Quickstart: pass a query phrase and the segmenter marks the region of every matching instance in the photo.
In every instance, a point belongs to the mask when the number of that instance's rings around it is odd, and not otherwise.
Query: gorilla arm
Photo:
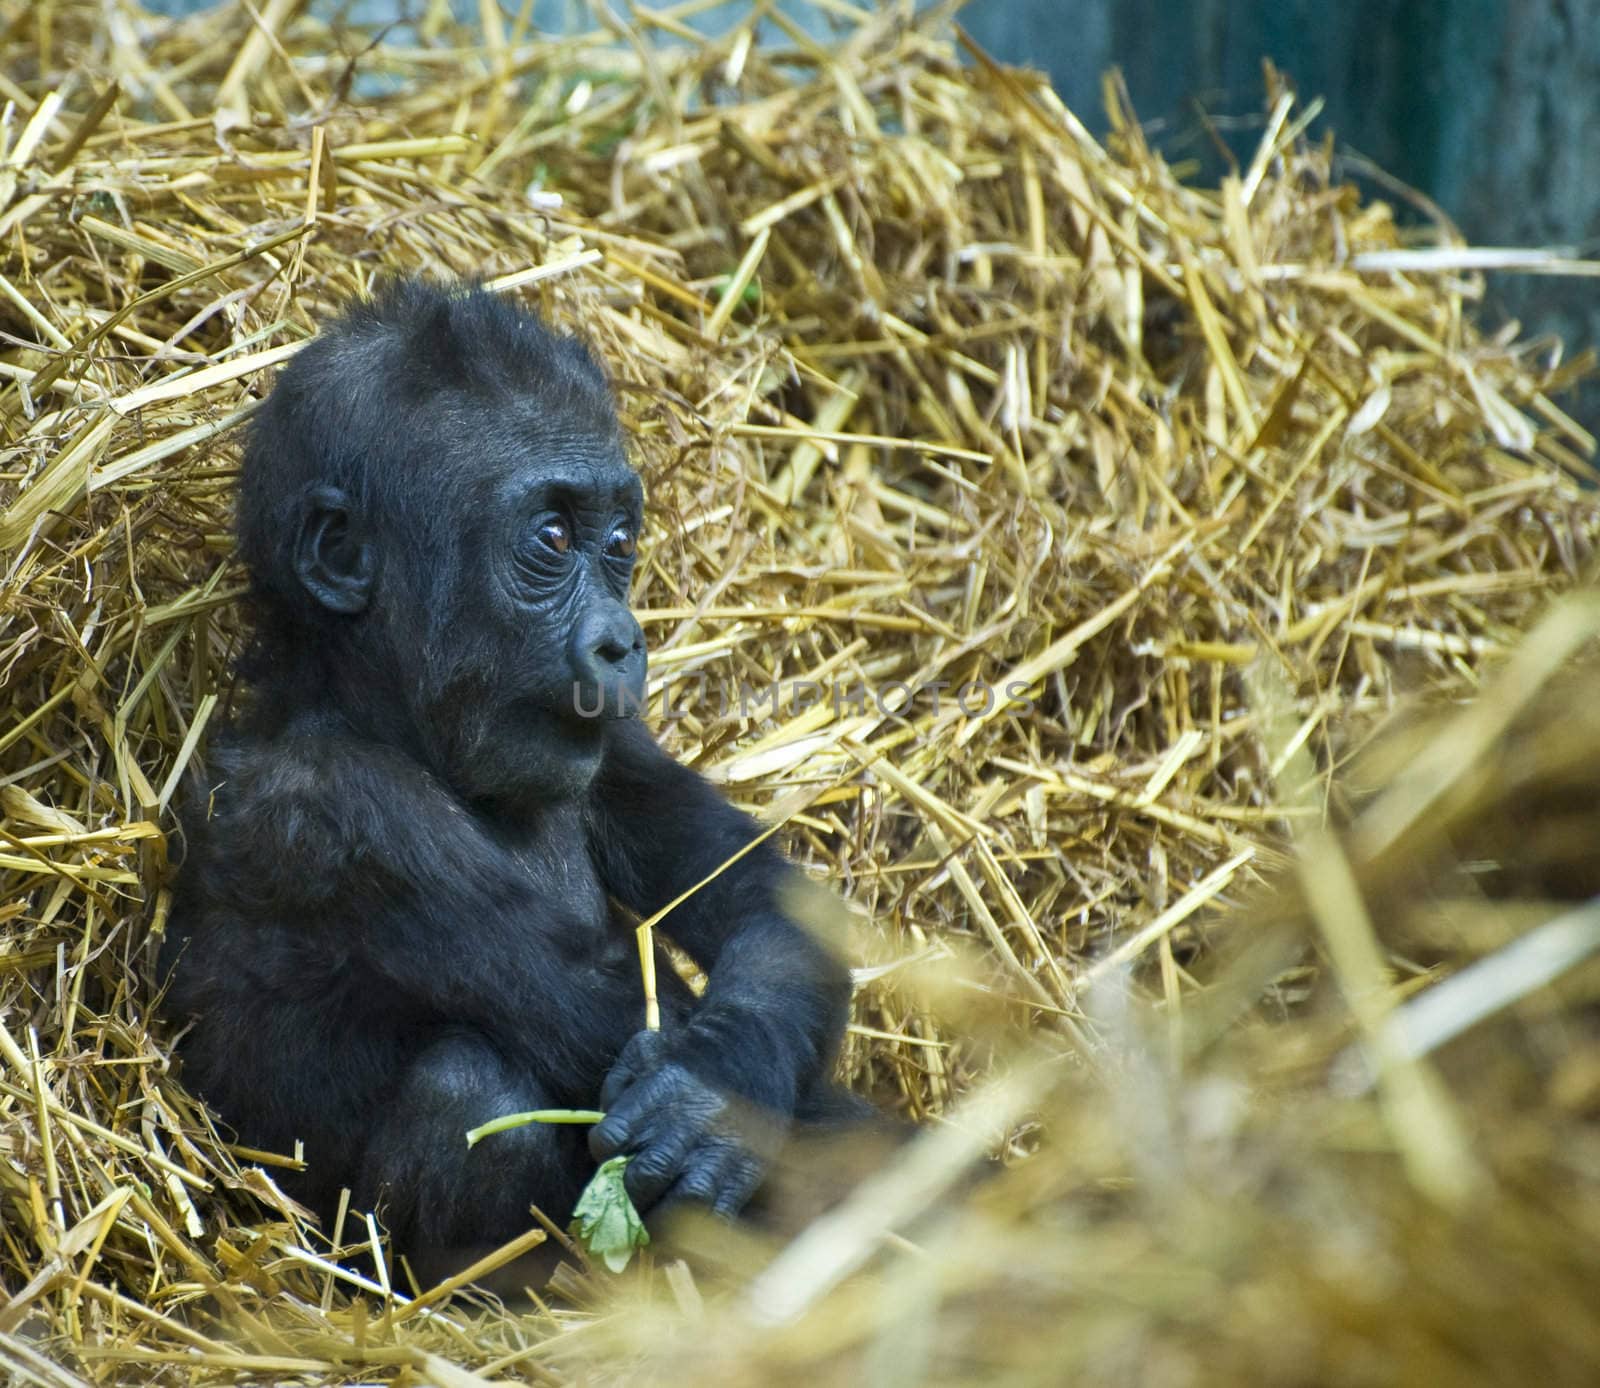
[[[599,1160],[622,1151],[636,1154],[626,1173],[630,1194],[642,1208],[663,1197],[701,1200],[723,1213],[735,1213],[760,1181],[761,1158],[780,1142],[798,1108],[828,1076],[848,1014],[850,984],[847,968],[782,909],[781,891],[796,873],[770,845],[762,842],[665,916],[661,927],[707,971],[707,991],[677,1034],[638,1033],[629,1043],[600,1096],[608,1118],[591,1133],[591,1150]],[[605,887],[631,911],[650,915],[709,876],[760,834],[757,826],[696,774],[661,752],[642,723],[626,719],[609,725],[607,750],[589,800],[591,849]]]

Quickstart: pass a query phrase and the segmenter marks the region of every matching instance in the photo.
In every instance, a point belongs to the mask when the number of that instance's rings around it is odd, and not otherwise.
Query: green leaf
[[[577,1202],[571,1228],[590,1253],[603,1261],[611,1272],[620,1273],[626,1268],[635,1249],[649,1245],[649,1235],[624,1186],[623,1175],[629,1157],[617,1155],[600,1166]]]
[[[623,1178],[628,1156],[617,1156],[601,1164],[575,1206],[571,1227],[589,1253],[603,1261],[614,1274],[625,1270],[635,1249],[649,1245],[649,1234],[626,1191]],[[469,1131],[466,1136],[469,1148],[491,1135],[532,1123],[571,1124],[592,1124],[602,1121],[606,1114],[598,1110],[544,1109],[504,1115]]]
[[[559,1109],[542,1109],[511,1114],[502,1116],[468,1131],[466,1135],[467,1145],[471,1148],[488,1136],[532,1123],[559,1124],[591,1124],[601,1122],[605,1115],[597,1110]]]

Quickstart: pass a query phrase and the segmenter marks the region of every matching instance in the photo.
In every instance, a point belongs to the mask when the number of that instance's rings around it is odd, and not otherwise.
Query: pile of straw
[[[1104,145],[1041,84],[896,13],[821,4],[840,33],[825,49],[775,12],[708,42],[686,24],[703,0],[553,43],[484,5],[485,32],[456,31],[439,5],[402,41],[322,28],[290,0],[159,21],[122,0],[0,2],[0,552],[4,552],[0,1006],[0,1365],[26,1383],[551,1380],[577,1375],[735,1382],[1211,1381],[1596,1381],[1600,1046],[1578,972],[1594,923],[1571,916],[1534,967],[1449,975],[1587,894],[1600,728],[1580,689],[1551,681],[1600,626],[1591,599],[1575,596],[1519,651],[1519,634],[1582,574],[1600,529],[1589,436],[1552,398],[1586,363],[1473,325],[1480,271],[1500,265],[1582,274],[1594,267],[1462,248],[1444,226],[1408,241],[1387,205],[1359,198],[1275,77],[1257,154],[1213,191],[1188,185],[1150,149],[1114,91]],[[364,1284],[327,1255],[376,1233],[360,1213],[319,1235],[272,1184],[285,1158],[231,1148],[171,1070],[150,965],[170,905],[172,800],[225,708],[242,626],[228,521],[240,423],[323,317],[388,269],[484,277],[591,340],[614,374],[652,506],[635,598],[652,645],[654,715],[670,748],[785,830],[791,851],[852,903],[863,957],[845,1077],[910,1118],[948,1118],[751,1282],[732,1253],[729,1292],[658,1266],[627,1308],[513,1315],[414,1291],[385,1261]],[[1506,680],[1447,727],[1396,731],[1357,782],[1342,768],[1406,695],[1465,701],[1514,649]],[[972,1197],[945,1197],[996,1133],[1017,1163]],[[888,1216],[923,1216],[920,1253],[883,1235]],[[1441,998],[1418,1042],[1390,1013]],[[1434,1069],[1440,1015],[1472,1030]]]

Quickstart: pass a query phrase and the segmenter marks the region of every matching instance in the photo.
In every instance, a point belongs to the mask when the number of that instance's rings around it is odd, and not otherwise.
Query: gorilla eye
[[[569,528],[565,522],[557,519],[551,519],[542,524],[538,531],[538,538],[549,548],[559,554],[566,554],[571,546],[571,536]]]
[[[608,556],[621,559],[632,558],[636,551],[636,540],[631,530],[623,526],[618,526],[610,533],[605,546],[605,552]]]

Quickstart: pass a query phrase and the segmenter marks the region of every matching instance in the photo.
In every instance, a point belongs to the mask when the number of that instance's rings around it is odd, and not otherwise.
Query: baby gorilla
[[[288,366],[251,429],[238,506],[238,545],[252,576],[257,625],[248,711],[212,756],[210,796],[192,796],[188,850],[163,961],[169,1014],[194,1021],[180,1044],[187,1078],[249,1146],[287,1152],[301,1139],[307,1168],[284,1185],[327,1219],[347,1186],[357,1207],[379,1207],[398,1249],[432,1272],[450,1268],[528,1228],[532,1204],[563,1225],[599,1159],[631,1153],[626,1185],[641,1210],[682,1198],[737,1213],[792,1124],[834,1123],[857,1110],[828,1077],[847,1014],[848,972],[782,908],[791,869],[763,843],[673,910],[662,927],[708,974],[701,999],[662,970],[662,1032],[642,1032],[642,990],[630,914],[653,914],[716,870],[759,832],[695,774],[664,755],[635,716],[645,679],[644,636],[626,604],[643,504],[603,377],[584,347],[488,292],[405,282],[350,310]],[[594,1129],[533,1124],[466,1147],[467,1129],[514,1110],[599,1106],[608,1116]]]

